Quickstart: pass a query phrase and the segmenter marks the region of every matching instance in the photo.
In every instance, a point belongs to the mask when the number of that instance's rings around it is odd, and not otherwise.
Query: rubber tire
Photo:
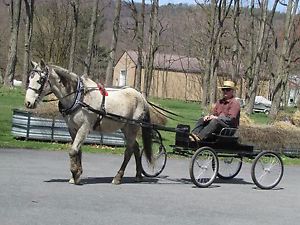
[[[149,163],[144,154],[144,152],[142,149],[141,156],[142,174],[147,177],[156,177],[161,174],[165,167],[167,160],[167,153],[165,148],[162,143],[161,135],[160,134],[157,130],[153,130],[152,141],[153,141],[152,150],[153,152],[153,146],[157,145],[158,147],[154,149],[156,151],[154,152],[153,153],[153,160],[152,165],[150,164]],[[158,159],[159,156],[163,163],[159,165],[157,165],[155,161]]]
[[[240,171],[242,167],[242,165],[243,161],[242,163],[243,158],[240,156],[235,156],[237,157],[231,156],[233,157],[228,156],[230,157],[223,157],[224,159],[228,158],[232,158],[233,160],[237,158],[239,159],[239,162],[234,171],[231,175],[228,175],[222,174],[221,170],[222,168],[221,162],[222,158],[218,157],[219,161],[219,168],[217,176],[221,179],[226,180],[228,180],[234,178]]]
[[[193,183],[198,187],[203,188],[208,187],[212,184],[216,177],[218,172],[219,167],[219,163],[217,155],[213,149],[205,146],[198,149],[194,154],[191,159],[189,169],[190,177]],[[208,181],[203,183],[198,181],[199,179],[195,175],[194,166],[199,156],[204,155],[202,154],[207,154],[212,158],[210,164],[212,165],[205,165],[205,169],[211,168],[213,170],[213,174],[212,175],[208,180]],[[198,165],[199,167],[201,166],[202,168],[202,165]],[[206,179],[208,178],[204,178],[202,179]]]
[[[281,180],[283,175],[284,170],[283,163],[281,158],[277,153],[270,151],[263,151],[256,156],[252,164],[251,171],[251,176],[253,181],[256,185],[258,187],[262,189],[266,189],[267,190],[276,187]],[[258,163],[262,157],[267,156],[265,155],[269,155],[272,157],[276,158],[279,164],[280,168],[280,173],[279,175],[272,184],[268,185],[262,184],[256,176],[255,172],[258,165]]]

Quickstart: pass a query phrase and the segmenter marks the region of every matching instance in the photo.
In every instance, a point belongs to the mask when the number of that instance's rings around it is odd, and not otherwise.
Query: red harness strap
[[[103,85],[98,83],[97,86],[100,92],[103,96],[108,96],[108,92],[106,90],[103,86]]]

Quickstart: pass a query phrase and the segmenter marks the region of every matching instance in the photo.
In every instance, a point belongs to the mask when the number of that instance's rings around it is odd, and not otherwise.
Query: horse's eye
[[[45,81],[45,77],[41,77],[37,82],[42,85]]]

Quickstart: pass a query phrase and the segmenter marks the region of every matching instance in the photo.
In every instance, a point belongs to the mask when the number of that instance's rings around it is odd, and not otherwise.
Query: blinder
[[[46,69],[46,71],[39,70],[35,69],[31,70],[31,74],[30,77],[33,77],[34,73],[38,73],[40,77],[38,81],[36,82],[40,84],[40,88],[39,89],[33,88],[29,86],[28,85],[27,89],[31,89],[32,90],[38,94],[40,96],[42,92],[46,86],[46,85],[48,82],[49,75],[47,66]]]

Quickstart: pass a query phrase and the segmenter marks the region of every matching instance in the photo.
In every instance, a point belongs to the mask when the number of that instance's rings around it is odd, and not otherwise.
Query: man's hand
[[[218,118],[217,116],[212,115],[208,115],[204,117],[204,121],[210,121],[210,120]]]

